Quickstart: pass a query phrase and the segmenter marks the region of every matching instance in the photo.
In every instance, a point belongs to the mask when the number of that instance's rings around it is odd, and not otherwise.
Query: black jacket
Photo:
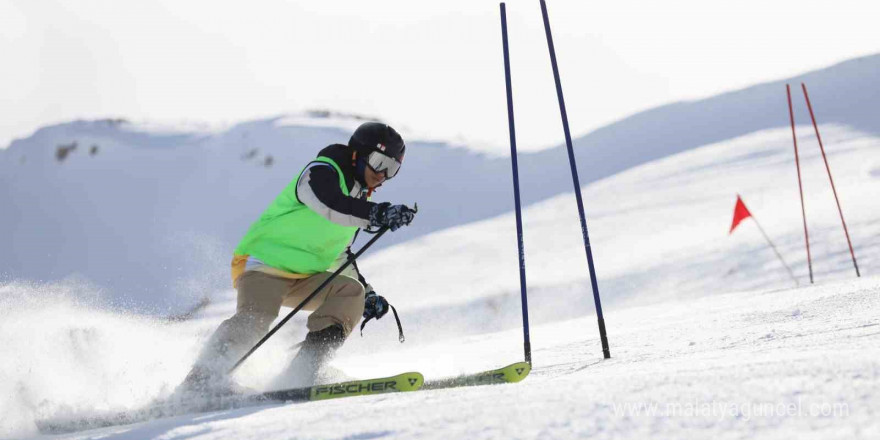
[[[370,227],[370,212],[376,204],[367,200],[369,190],[357,175],[352,149],[345,145],[335,144],[322,149],[317,156],[332,159],[339,167],[343,175],[348,193],[344,194],[340,190],[339,177],[334,167],[322,162],[311,162],[303,173],[296,188],[297,198],[315,212],[332,222],[346,226],[355,226],[363,229]],[[354,263],[352,264],[359,280],[369,292],[371,288]],[[353,254],[350,249],[351,243],[345,252],[349,259]]]

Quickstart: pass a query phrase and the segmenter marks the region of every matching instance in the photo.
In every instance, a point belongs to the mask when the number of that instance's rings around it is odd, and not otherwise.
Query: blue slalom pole
[[[604,358],[610,358],[610,352],[601,305],[597,281],[583,205],[580,186],[570,133],[556,57],[545,0],[540,0],[545,30],[555,81],[556,88],[570,164],[579,215],[590,275]]]
[[[527,294],[524,252],[524,246],[519,185],[515,130],[509,57],[506,14],[505,3],[501,2],[500,7],[505,73],[506,85],[510,143],[516,219],[519,259],[519,265],[524,338],[524,349],[525,361],[531,364],[531,354],[529,328]]]

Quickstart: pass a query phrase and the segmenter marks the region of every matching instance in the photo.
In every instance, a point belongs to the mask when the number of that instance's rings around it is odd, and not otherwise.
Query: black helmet
[[[367,122],[357,128],[350,139],[349,146],[358,152],[359,156],[365,159],[370,167],[377,172],[386,172],[386,177],[390,179],[396,175],[404,159],[406,147],[402,138],[394,129],[385,124],[377,122]]]

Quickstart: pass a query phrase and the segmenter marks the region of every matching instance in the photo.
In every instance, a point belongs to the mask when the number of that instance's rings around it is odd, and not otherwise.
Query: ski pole
[[[524,254],[524,247],[519,180],[514,117],[509,52],[506,12],[506,5],[502,1],[500,5],[503,51],[507,97],[507,102],[513,183],[513,188],[515,205],[516,223],[519,262],[523,327],[524,355],[525,361],[531,364],[531,357],[530,334],[528,314],[527,289]]]
[[[298,305],[273,328],[232,366],[228,372],[228,375],[232,373],[254,352],[264,343],[298,312],[324,288],[361,255],[387,231],[389,227],[383,227],[358,252],[351,257],[342,265],[316,289]]]
[[[586,221],[576,163],[562,89],[556,55],[551,32],[548,14],[545,0],[540,0],[545,31],[555,82],[564,133],[569,159],[576,200],[588,265],[597,316],[601,344],[604,358],[608,360],[611,356],[602,309],[592,251]]]

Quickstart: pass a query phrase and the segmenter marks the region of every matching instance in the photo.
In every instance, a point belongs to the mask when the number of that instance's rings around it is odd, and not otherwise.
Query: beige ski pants
[[[296,307],[332,274],[325,272],[301,279],[292,279],[275,276],[258,271],[246,271],[237,279],[237,309],[235,315],[223,322],[213,334],[195,364],[222,375],[248,350],[267,333],[272,322],[278,317],[281,306]],[[318,331],[335,324],[341,325],[347,336],[363,317],[365,289],[358,280],[340,274],[302,309],[312,312],[307,321],[308,331]]]

